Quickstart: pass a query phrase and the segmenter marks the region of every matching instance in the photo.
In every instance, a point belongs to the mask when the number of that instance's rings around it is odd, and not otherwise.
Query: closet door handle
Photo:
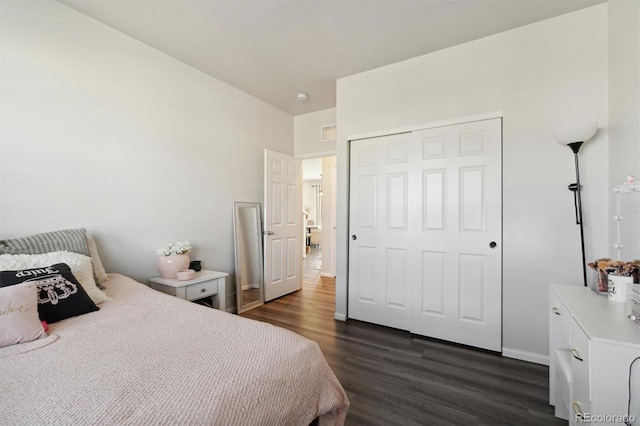
[[[557,315],[561,315],[561,312],[555,307],[553,308],[552,309],[553,313],[555,313]]]

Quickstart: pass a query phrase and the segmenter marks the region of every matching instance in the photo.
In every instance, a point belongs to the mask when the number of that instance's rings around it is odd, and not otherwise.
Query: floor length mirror
[[[237,314],[264,304],[263,289],[263,264],[262,233],[261,212],[260,203],[254,202],[234,202],[234,219],[235,275],[237,306]]]

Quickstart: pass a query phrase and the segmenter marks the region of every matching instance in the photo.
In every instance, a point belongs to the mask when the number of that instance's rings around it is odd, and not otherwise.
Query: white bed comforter
[[[157,292],[123,275],[110,274],[106,292],[113,300],[101,304],[98,311],[52,324],[48,338],[0,349],[0,422],[4,425],[122,425],[306,425],[319,415],[321,424],[343,424],[349,404],[346,394],[325,360],[317,344],[288,330],[215,310]]]

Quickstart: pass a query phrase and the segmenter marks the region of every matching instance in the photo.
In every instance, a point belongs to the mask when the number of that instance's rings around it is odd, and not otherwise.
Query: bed
[[[124,275],[111,273],[104,282],[104,293],[110,298],[100,303],[98,310],[50,324],[46,337],[0,348],[0,375],[3,387],[0,398],[0,416],[2,424],[119,425],[133,424],[156,425],[306,425],[316,422],[321,425],[339,425],[344,423],[349,401],[341,385],[328,365],[316,343],[288,330],[206,307],[158,292]]]

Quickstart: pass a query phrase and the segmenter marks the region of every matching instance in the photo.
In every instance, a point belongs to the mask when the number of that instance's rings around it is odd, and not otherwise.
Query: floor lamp
[[[581,188],[579,169],[579,158],[578,154],[581,147],[585,142],[592,138],[597,130],[598,122],[590,122],[578,127],[569,127],[555,132],[555,140],[562,145],[567,146],[571,149],[574,154],[575,169],[576,175],[576,183],[570,184],[567,188],[572,191],[574,195],[574,202],[576,218],[576,222],[579,226],[581,241],[582,263],[584,286],[587,287],[587,274],[583,220],[583,216],[581,194]]]

